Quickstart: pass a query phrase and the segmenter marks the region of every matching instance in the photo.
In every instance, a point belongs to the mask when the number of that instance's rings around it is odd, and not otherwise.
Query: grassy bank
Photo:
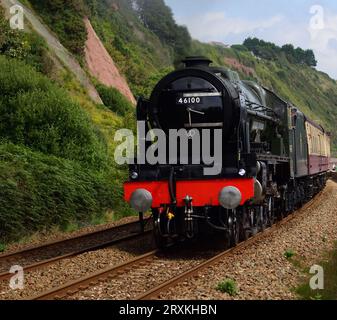
[[[130,210],[123,200],[122,184],[128,172],[123,168],[116,167],[111,154],[113,131],[123,124],[116,124],[116,128],[111,128],[111,122],[105,116],[106,126],[110,133],[101,130],[102,124],[98,120],[99,128],[88,115],[107,113],[113,118],[113,113],[107,109],[90,104],[93,112],[85,112],[85,100],[80,104],[78,98],[72,98],[67,91],[55,84],[32,67],[16,59],[0,56],[0,89],[1,93],[0,104],[0,244],[14,241],[40,230],[47,230],[56,226],[66,230],[69,225],[85,225],[102,218],[109,211],[113,210],[122,215],[130,214]]]

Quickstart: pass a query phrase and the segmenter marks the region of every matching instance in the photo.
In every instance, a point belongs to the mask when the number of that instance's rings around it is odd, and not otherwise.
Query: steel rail
[[[68,295],[72,295],[79,291],[82,291],[91,286],[98,284],[98,283],[107,279],[112,279],[122,274],[136,265],[138,266],[143,264],[146,265],[148,261],[154,258],[159,251],[155,250],[145,254],[128,261],[112,267],[109,267],[105,269],[94,273],[74,281],[69,282],[61,286],[54,288],[42,293],[32,297],[31,297],[26,300],[41,300],[62,299]]]
[[[135,221],[137,222],[132,222],[125,224],[109,228],[94,231],[65,239],[47,242],[41,245],[36,245],[8,253],[0,254],[0,262],[4,260],[11,259],[17,256],[22,256],[27,254],[31,254],[33,251],[37,251],[46,249],[55,246],[62,245],[73,242],[77,240],[88,238],[102,234],[120,230],[121,229],[127,228],[138,225],[140,221]],[[145,223],[151,219],[146,219],[148,220],[144,220]]]
[[[150,234],[152,231],[150,230],[143,233],[138,233],[134,235],[124,237],[114,240],[107,241],[103,243],[97,245],[85,247],[85,248],[74,251],[67,254],[40,261],[30,265],[24,266],[24,272],[29,272],[40,269],[47,266],[68,258],[74,257],[84,253],[101,249],[117,245],[121,243],[138,239]],[[9,279],[14,275],[9,272],[5,272],[0,274],[0,281]]]

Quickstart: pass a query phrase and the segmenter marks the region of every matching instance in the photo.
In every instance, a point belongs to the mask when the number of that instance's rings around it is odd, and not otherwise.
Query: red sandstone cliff
[[[89,20],[85,18],[85,23],[87,30],[88,38],[86,43],[85,52],[86,61],[89,69],[90,73],[106,86],[113,87],[120,91],[126,98],[134,104],[136,103],[135,99],[130,89],[126,80],[120,73],[114,62],[95,32]]]

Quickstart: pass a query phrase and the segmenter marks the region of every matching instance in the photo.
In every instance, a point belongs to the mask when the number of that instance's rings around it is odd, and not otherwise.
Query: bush
[[[58,36],[63,44],[73,53],[81,57],[84,55],[85,42],[87,38],[87,34],[83,19],[86,13],[85,11],[85,7],[82,0],[46,0],[42,1],[38,0],[30,0],[30,2],[34,8],[44,20]]]
[[[41,152],[72,160],[77,160],[96,168],[102,167],[106,161],[106,146],[99,134],[79,105],[73,102],[65,91],[56,87],[46,78],[23,64],[16,61],[0,57],[0,90],[2,94],[0,102],[0,136],[16,144],[20,144]]]
[[[291,250],[287,250],[284,254],[285,258],[288,259],[292,258],[295,254],[294,251],[290,249]]]
[[[29,150],[28,148],[16,146],[10,143],[1,143],[0,149],[0,243],[21,238],[33,232],[50,228],[54,226],[65,226],[71,223],[79,223],[84,224],[89,223],[94,215],[102,215],[106,210],[114,205],[114,190],[111,186],[111,181],[99,172],[85,168],[75,162],[58,158]]]
[[[232,45],[231,48],[238,51],[242,51],[247,52],[249,51],[247,47],[243,45]]]
[[[231,279],[227,279],[219,283],[216,289],[221,292],[229,294],[231,296],[235,296],[237,293],[237,286],[235,281]]]
[[[0,28],[1,32],[0,37],[0,53],[8,57],[25,61],[28,64],[32,66],[37,70],[46,74],[49,74],[54,64],[48,54],[48,49],[45,40],[40,36],[35,33],[29,33],[18,30],[12,30],[10,27],[9,21],[5,19],[3,10],[0,6]]]
[[[111,87],[108,87],[102,84],[98,84],[96,87],[103,102],[105,106],[109,108],[111,110],[119,115],[124,116],[135,111],[135,109],[133,105],[116,89]]]
[[[16,60],[9,59],[5,57],[0,55],[0,66],[1,70],[0,75],[0,88],[1,96],[4,98],[16,96],[19,93],[27,92],[36,89],[43,91],[51,90],[52,86],[51,82],[46,78],[42,76],[38,73],[32,68]]]

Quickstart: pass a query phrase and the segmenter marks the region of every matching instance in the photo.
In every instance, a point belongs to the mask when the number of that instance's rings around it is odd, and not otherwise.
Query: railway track
[[[135,269],[141,269],[142,267],[149,268],[156,259],[160,261],[160,257],[161,252],[159,250],[155,250],[118,265],[110,267],[79,279],[65,284],[29,298],[28,300],[40,300],[63,299],[71,296],[77,293],[100,284],[106,281],[110,281]],[[197,275],[199,272],[208,267],[215,264],[228,255],[233,253],[251,244],[272,231],[285,224],[302,213],[313,205],[319,196],[319,195],[306,204],[300,209],[283,220],[277,223],[263,232],[258,234],[237,246],[226,251],[221,252],[183,272],[141,294],[136,297],[136,300],[147,300],[157,298],[159,297],[161,293],[193,276]]]
[[[19,265],[23,267],[25,271],[33,271],[61,260],[79,255],[83,253],[100,249],[119,244],[123,242],[139,239],[147,235],[152,231],[147,228],[144,232],[139,231],[139,221],[130,223],[111,228],[92,232],[73,237],[63,240],[52,241],[38,246],[34,246],[21,250],[0,255],[0,264],[2,272],[0,275],[0,281],[8,279],[13,276],[13,274],[3,270],[9,270],[10,266],[15,265]],[[150,218],[144,221],[149,222]]]
[[[183,282],[188,279],[199,274],[203,270],[217,263],[230,254],[232,254],[249,245],[255,242],[259,239],[270,233],[282,225],[284,225],[296,217],[301,213],[309,209],[313,205],[314,205],[317,199],[321,194],[320,192],[315,198],[310,201],[301,208],[281,221],[275,224],[263,232],[257,234],[246,241],[239,244],[235,247],[231,248],[230,249],[219,254],[189,270],[181,274],[138,296],[137,296],[135,300],[149,300],[159,298],[160,294],[164,292],[178,284]]]

